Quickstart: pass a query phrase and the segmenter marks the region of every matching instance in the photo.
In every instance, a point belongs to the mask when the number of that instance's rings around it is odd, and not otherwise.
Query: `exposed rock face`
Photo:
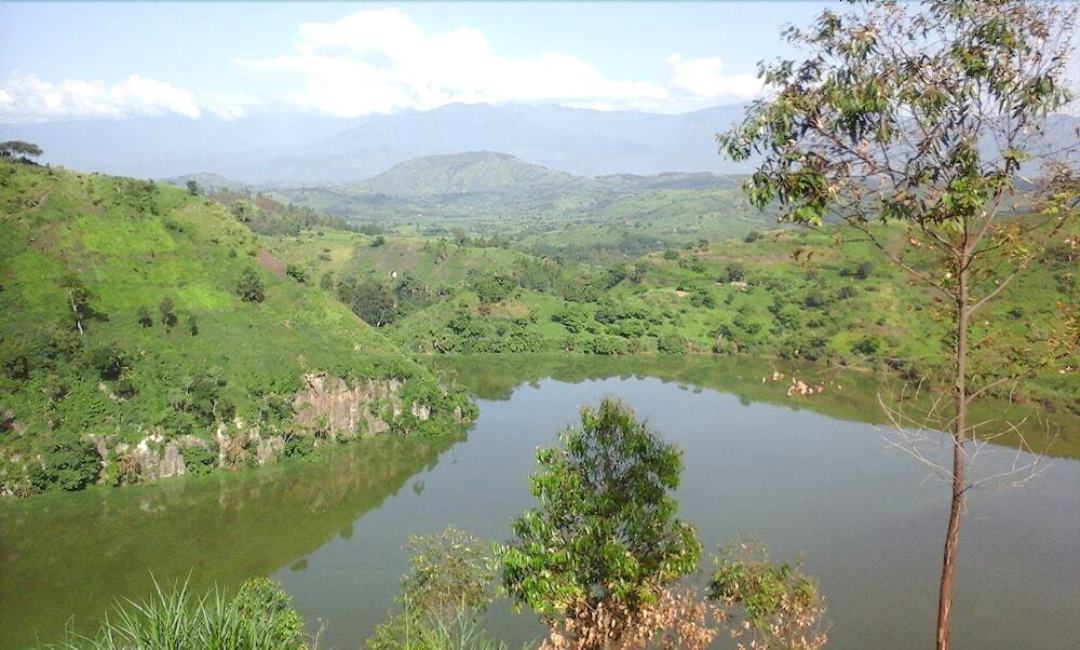
[[[367,379],[351,385],[342,380],[321,373],[304,375],[307,388],[296,395],[293,406],[296,413],[296,421],[308,429],[335,438],[339,436],[354,437],[364,433],[381,433],[389,431],[390,427],[385,418],[387,410],[395,416],[401,414],[402,402],[398,394],[403,383],[395,379],[377,380]],[[412,414],[423,421],[431,417],[431,407],[415,404],[411,408]]]

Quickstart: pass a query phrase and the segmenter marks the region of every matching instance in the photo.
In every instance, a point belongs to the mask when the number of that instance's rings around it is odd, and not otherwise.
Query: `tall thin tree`
[[[919,6],[880,0],[840,13],[828,9],[808,28],[788,28],[786,38],[805,52],[805,58],[760,64],[766,95],[751,105],[743,122],[717,138],[722,151],[736,160],[756,159],[760,163],[744,189],[757,206],[780,203],[784,219],[817,227],[830,218],[841,220],[862,232],[887,257],[945,302],[951,323],[951,366],[945,382],[952,394],[947,430],[951,433],[951,468],[942,464],[951,486],[950,512],[945,536],[936,635],[938,650],[949,648],[960,524],[967,494],[973,483],[967,473],[968,446],[979,436],[969,419],[969,407],[975,399],[1016,376],[1008,371],[992,379],[971,372],[972,318],[1005,290],[1076,215],[1075,203],[1060,202],[1040,216],[1018,216],[1022,206],[1031,205],[1020,179],[1039,157],[1064,160],[1078,151],[1076,135],[1049,145],[1039,137],[1049,114],[1071,100],[1065,74],[1076,10],[1068,5],[1017,0],[930,0]],[[1065,168],[1052,172],[1057,184],[1071,177]]]

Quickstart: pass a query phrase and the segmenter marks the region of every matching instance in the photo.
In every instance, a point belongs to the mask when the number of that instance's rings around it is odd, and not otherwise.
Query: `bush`
[[[302,619],[291,605],[291,599],[279,584],[267,578],[256,578],[245,582],[235,597],[230,600],[217,588],[202,596],[191,595],[186,581],[165,589],[154,580],[154,594],[145,601],[119,601],[93,636],[84,636],[70,632],[64,646],[69,647],[90,647],[102,650],[118,650],[130,648],[203,648],[217,650],[257,650],[266,649],[295,650],[306,646]]]
[[[242,301],[260,303],[265,299],[265,291],[263,283],[254,268],[248,266],[242,273],[238,282],[236,290]]]
[[[402,612],[391,616],[376,628],[374,635],[367,642],[367,647],[376,650],[455,648],[502,648],[506,647],[492,640],[479,629],[478,621],[496,595],[494,580],[498,570],[498,561],[495,547],[487,546],[474,536],[450,527],[437,536],[410,536],[410,571],[402,580],[402,593],[398,600],[402,607]]]
[[[854,344],[852,348],[854,352],[867,356],[873,356],[877,354],[880,348],[878,341],[871,337],[864,337]]]
[[[657,348],[658,352],[669,354],[684,354],[687,350],[688,342],[686,338],[677,334],[667,334],[660,337],[657,344]]]
[[[124,352],[114,345],[109,345],[97,349],[92,353],[90,361],[91,365],[97,370],[101,379],[106,380],[117,380],[122,376],[125,364]]]
[[[743,618],[744,625],[730,625],[736,638],[751,636],[749,648],[788,648],[807,650],[823,647],[827,640],[823,601],[814,581],[787,563],[773,564],[763,546],[752,544],[742,544],[726,550],[723,556],[716,560],[716,567],[709,585],[709,598],[721,604],[730,618]]]
[[[42,453],[42,463],[31,465],[30,476],[31,484],[35,491],[42,492],[54,485],[66,491],[75,491],[83,489],[97,480],[101,469],[101,459],[94,444],[86,439],[72,442],[56,442],[48,445]]]
[[[612,355],[625,354],[628,349],[627,345],[624,339],[617,337],[603,335],[592,338],[589,343],[587,349],[590,353],[601,355]]]
[[[163,324],[168,329],[174,326],[177,321],[177,317],[175,313],[174,304],[171,298],[165,297],[159,305],[159,311],[161,315]]]
[[[762,236],[757,230],[752,230],[744,237],[743,241],[746,243],[752,243],[758,240]]]
[[[301,284],[306,283],[307,279],[307,273],[303,268],[295,264],[289,264],[286,269],[286,275],[294,279]]]

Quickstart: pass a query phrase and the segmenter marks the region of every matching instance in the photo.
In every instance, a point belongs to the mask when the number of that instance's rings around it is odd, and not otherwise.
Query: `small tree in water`
[[[526,512],[512,527],[516,538],[505,551],[503,581],[510,594],[553,625],[570,618],[586,623],[572,628],[580,638],[596,631],[587,624],[592,618],[605,620],[603,634],[587,639],[576,639],[573,648],[601,648],[626,634],[636,614],[658,601],[665,588],[696,569],[702,548],[692,527],[675,517],[678,505],[671,493],[677,488],[682,468],[681,451],[660,439],[626,407],[614,399],[605,399],[598,409],[583,408],[580,428],[562,433],[560,448],[540,449],[537,457],[541,470],[531,477],[531,490],[540,507]]]

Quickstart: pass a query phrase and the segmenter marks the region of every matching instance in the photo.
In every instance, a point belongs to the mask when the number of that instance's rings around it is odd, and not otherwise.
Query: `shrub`
[[[761,233],[755,230],[751,230],[744,238],[743,241],[746,243],[752,243],[756,241],[761,237]]]
[[[101,459],[94,444],[87,440],[55,442],[47,446],[43,452],[40,465],[35,464],[31,466],[30,475],[31,484],[35,491],[42,492],[54,485],[66,491],[75,491],[83,489],[97,480],[101,469]]]
[[[254,268],[248,266],[242,273],[238,282],[236,290],[242,301],[260,303],[265,299],[265,291],[263,283]]]
[[[307,279],[307,273],[303,268],[295,264],[289,264],[286,269],[286,275],[294,279],[300,283],[306,283]]]
[[[749,635],[751,648],[788,648],[794,650],[810,650],[823,647],[827,640],[823,601],[814,581],[787,563],[775,564],[770,561],[767,551],[758,544],[739,544],[726,550],[723,556],[715,561],[716,566],[709,585],[709,597],[722,606],[730,618],[742,617],[744,625],[730,625],[736,639]]]
[[[90,363],[98,372],[101,379],[106,380],[117,380],[122,376],[125,364],[124,352],[114,345],[109,345],[96,349],[91,355]]]
[[[560,324],[572,333],[579,333],[586,330],[590,323],[591,319],[588,313],[583,307],[576,305],[568,305],[551,316],[552,321]]]
[[[118,603],[93,636],[69,633],[64,647],[90,647],[102,650],[118,650],[130,648],[194,648],[246,650],[268,649],[293,650],[306,647],[302,617],[291,607],[291,599],[279,584],[267,578],[255,578],[244,583],[235,597],[229,600],[217,587],[205,595],[193,596],[186,581],[164,589],[155,579],[153,596],[143,601],[126,600]]]
[[[662,353],[671,354],[684,354],[687,350],[688,342],[686,338],[677,334],[665,334],[659,338],[657,345],[657,350]]]
[[[871,337],[864,337],[854,344],[852,348],[854,352],[864,355],[869,356],[877,354],[880,348],[878,341]]]
[[[177,321],[177,317],[175,313],[174,304],[171,298],[165,297],[159,305],[159,310],[163,323],[166,327],[168,329],[174,326]]]
[[[366,646],[374,650],[450,648],[505,648],[479,630],[478,621],[496,596],[494,580],[498,570],[497,547],[484,545],[479,539],[450,526],[439,535],[409,537],[410,572],[402,578],[402,594],[398,599],[403,611],[391,616],[377,627]]]

